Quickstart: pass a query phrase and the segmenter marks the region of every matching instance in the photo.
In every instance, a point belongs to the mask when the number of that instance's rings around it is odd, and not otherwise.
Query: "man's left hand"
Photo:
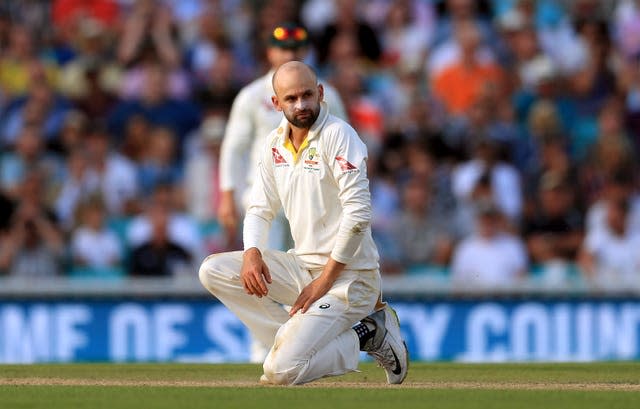
[[[305,313],[313,303],[326,294],[332,286],[333,281],[325,279],[321,276],[320,276],[305,287],[300,294],[293,305],[289,313],[292,317],[297,311],[301,311],[301,313]]]

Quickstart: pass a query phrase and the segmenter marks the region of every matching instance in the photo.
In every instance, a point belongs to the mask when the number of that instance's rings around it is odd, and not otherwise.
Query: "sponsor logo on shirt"
[[[280,153],[276,147],[272,147],[272,154],[273,162],[276,167],[289,166],[285,159]]]
[[[336,156],[336,158],[335,158],[339,165],[343,173],[354,173],[358,171],[358,168],[352,164],[344,158],[340,156]]]
[[[307,152],[307,159],[304,160],[304,169],[308,171],[317,172],[321,171],[320,170],[320,164],[318,160],[314,160],[314,158],[317,159],[317,151],[316,147],[310,147]]]

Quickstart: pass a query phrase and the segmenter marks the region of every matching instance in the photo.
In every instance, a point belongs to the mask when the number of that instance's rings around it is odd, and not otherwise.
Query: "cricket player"
[[[220,178],[221,200],[218,217],[229,237],[233,238],[238,230],[239,208],[246,209],[250,189],[256,175],[260,148],[264,145],[266,137],[282,121],[282,113],[276,110],[270,100],[273,94],[272,77],[275,70],[284,63],[295,60],[302,61],[306,54],[309,41],[308,34],[304,27],[291,23],[282,23],[271,32],[266,52],[266,56],[271,68],[268,73],[245,86],[238,94],[232,106],[221,149]],[[288,227],[283,217],[279,216],[273,221],[268,243],[270,248],[284,250],[288,249],[289,237]],[[332,114],[346,120],[346,112],[337,91],[328,84],[324,84],[326,101]],[[242,203],[238,206],[237,199]]]
[[[313,70],[304,63],[293,61],[282,65],[274,72],[272,104],[285,116],[259,152],[259,164],[243,226],[244,251],[215,254],[205,259],[199,270],[199,278],[203,285],[222,302],[263,342],[272,346],[263,364],[264,373],[260,380],[264,383],[289,385],[306,383],[323,377],[343,374],[357,369],[360,350],[367,351],[385,369],[388,383],[401,383],[407,375],[408,356],[395,312],[381,301],[378,255],[370,230],[371,206],[366,169],[367,150],[354,129],[342,120],[330,114],[323,100],[324,89]],[[270,224],[281,207],[290,225],[296,248],[287,252],[266,249],[266,240]]]
[[[301,61],[307,54],[308,34],[304,27],[291,23],[283,23],[272,30],[265,53],[271,67],[268,73],[249,84],[240,91],[233,104],[221,148],[220,169],[220,180],[221,198],[219,206],[218,217],[231,243],[236,241],[239,219],[239,207],[246,211],[250,189],[256,176],[260,150],[270,132],[277,127],[282,118],[282,113],[276,110],[270,100],[273,94],[272,79],[274,71],[284,63],[295,60]],[[290,247],[291,241],[288,223],[280,211],[272,222],[268,240],[268,249],[286,250]],[[346,120],[346,114],[338,93],[329,84],[324,84],[326,100],[331,113]],[[251,345],[251,362],[263,362],[270,345],[263,345],[254,339]]]

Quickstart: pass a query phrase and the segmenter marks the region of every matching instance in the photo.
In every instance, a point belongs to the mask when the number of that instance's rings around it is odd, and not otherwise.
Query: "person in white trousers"
[[[389,383],[401,383],[407,375],[408,355],[395,312],[381,300],[378,255],[370,230],[371,205],[366,172],[367,149],[351,126],[328,112],[323,100],[323,86],[318,84],[315,72],[304,63],[293,61],[281,65],[274,74],[272,104],[286,116],[270,135],[260,154],[259,166],[243,228],[244,250],[211,255],[201,265],[199,277],[204,287],[235,313],[259,340],[272,346],[264,362],[261,382],[272,384],[302,384],[323,377],[343,374],[357,369],[360,350],[368,351],[385,370]],[[265,244],[270,223],[281,207],[290,225],[296,248],[288,252],[266,249]]]
[[[284,22],[273,29],[269,36],[265,54],[271,68],[266,74],[253,81],[242,89],[234,100],[226,128],[221,149],[220,164],[220,186],[221,194],[218,215],[218,219],[225,231],[229,243],[235,243],[241,215],[247,209],[251,187],[256,176],[260,149],[265,143],[267,135],[277,127],[282,118],[282,113],[276,110],[270,100],[273,94],[272,77],[275,70],[284,63],[295,60],[302,61],[308,51],[309,38],[305,28],[294,23]],[[283,214],[279,212],[272,221],[267,244],[268,248],[278,250],[287,250],[291,244],[291,236],[288,224]],[[346,113],[342,102],[335,88],[325,83],[325,96],[331,113],[346,120]],[[260,343],[252,333],[251,362],[263,362],[270,345]]]

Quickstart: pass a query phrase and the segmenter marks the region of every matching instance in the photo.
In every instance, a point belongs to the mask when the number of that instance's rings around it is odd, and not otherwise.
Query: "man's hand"
[[[223,227],[227,235],[229,244],[235,243],[237,234],[238,224],[238,217],[237,210],[234,198],[234,191],[222,191],[218,211],[218,219]]]
[[[260,298],[268,294],[267,282],[271,285],[272,281],[268,267],[264,262],[260,251],[256,248],[250,248],[244,252],[240,278],[247,294],[251,295],[255,295]]]
[[[327,293],[334,282],[326,279],[322,276],[320,276],[305,287],[300,294],[293,305],[289,313],[291,317],[299,310],[304,314],[312,304]]]
[[[339,275],[343,270],[345,265],[330,258],[320,276],[314,280],[303,289],[290,310],[289,315],[292,316],[297,312],[305,313],[313,303],[322,297],[328,292]]]

